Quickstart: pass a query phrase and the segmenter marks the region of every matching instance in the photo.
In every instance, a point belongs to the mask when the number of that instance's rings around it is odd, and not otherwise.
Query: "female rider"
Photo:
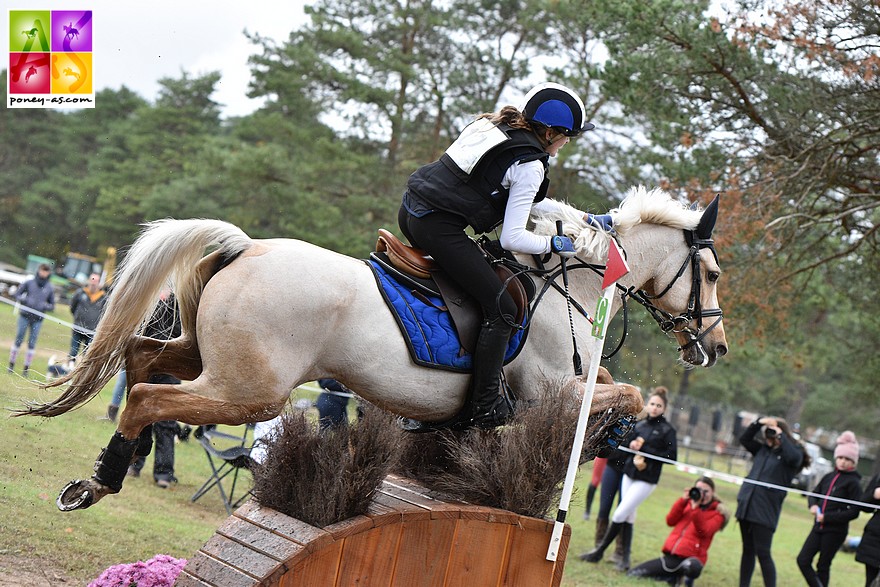
[[[482,308],[483,320],[473,355],[473,373],[464,408],[452,420],[436,425],[426,425],[418,431],[445,427],[459,429],[475,426],[487,429],[503,424],[509,415],[509,407],[500,390],[500,373],[516,309],[512,298],[505,292],[496,300],[502,285],[480,249],[464,230],[470,225],[477,234],[487,232],[503,224],[499,242],[505,250],[529,254],[556,253],[572,257],[576,252],[569,237],[536,236],[525,228],[532,207],[542,212],[552,211],[559,203],[544,199],[548,188],[548,161],[572,138],[595,127],[587,121],[583,102],[573,91],[556,83],[544,83],[532,89],[526,96],[522,110],[507,105],[498,112],[481,115],[464,129],[458,138],[439,159],[416,170],[409,178],[398,218],[400,228],[412,245],[426,251],[442,269],[478,302]],[[585,221],[607,230],[611,228],[610,217],[584,214]]]

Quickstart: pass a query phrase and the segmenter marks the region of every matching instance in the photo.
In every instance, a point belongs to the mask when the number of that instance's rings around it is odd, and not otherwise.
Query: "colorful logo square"
[[[49,10],[32,10],[24,11],[15,10],[10,11],[9,46],[9,52],[47,52],[51,51],[49,32],[51,20]]]
[[[9,94],[49,94],[51,90],[50,59],[51,53],[10,53],[9,74]]]
[[[92,52],[92,11],[78,10],[58,10],[51,13],[51,43],[53,52]]]
[[[62,52],[52,54],[52,71],[51,90],[53,94],[92,94],[92,53],[70,53]]]

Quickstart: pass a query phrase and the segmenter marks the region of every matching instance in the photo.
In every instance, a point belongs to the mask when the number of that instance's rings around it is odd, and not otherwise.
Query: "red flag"
[[[603,290],[614,283],[629,272],[631,272],[615,240],[611,238],[605,272],[602,287]]]

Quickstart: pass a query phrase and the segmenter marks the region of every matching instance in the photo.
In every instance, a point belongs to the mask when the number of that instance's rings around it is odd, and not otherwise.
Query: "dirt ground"
[[[63,571],[53,567],[45,561],[37,561],[30,558],[26,558],[7,553],[0,553],[0,587],[48,587],[60,585],[75,585],[74,581],[65,575]]]

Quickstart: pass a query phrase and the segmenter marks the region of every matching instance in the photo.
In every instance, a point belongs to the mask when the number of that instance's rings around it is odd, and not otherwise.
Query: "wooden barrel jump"
[[[385,586],[389,587],[514,586],[529,587],[560,586],[572,528],[565,527],[556,562],[545,560],[554,522],[518,515],[511,512],[447,500],[410,480],[392,475],[385,478],[367,513],[320,529],[251,501],[236,510],[187,564],[177,579],[176,586],[246,587],[256,586],[311,587]]]

